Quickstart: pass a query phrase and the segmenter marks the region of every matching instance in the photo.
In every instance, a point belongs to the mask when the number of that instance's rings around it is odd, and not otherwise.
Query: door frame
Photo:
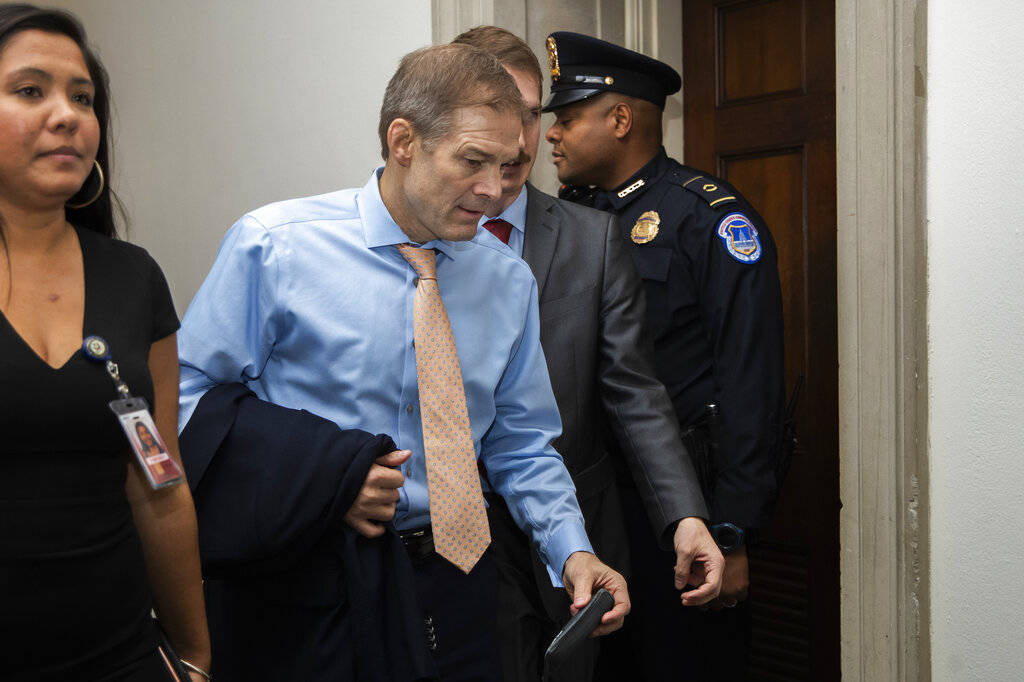
[[[841,660],[843,680],[931,680],[928,551],[928,434],[926,299],[927,294],[924,155],[925,149],[927,0],[836,0],[837,247],[839,375]],[[644,51],[679,68],[682,51],[682,17],[680,0],[623,0],[625,47]],[[431,0],[435,42],[445,41],[471,25],[496,22],[521,35],[527,0]],[[671,154],[683,159],[681,122],[669,121],[665,144]],[[591,7],[599,19],[612,3],[607,0],[576,0],[572,3]],[[564,5],[567,0],[531,0],[532,4]]]
[[[928,565],[928,418],[926,301],[925,151],[927,0],[837,0],[837,191],[840,448],[841,637],[843,677],[852,680],[931,680]]]

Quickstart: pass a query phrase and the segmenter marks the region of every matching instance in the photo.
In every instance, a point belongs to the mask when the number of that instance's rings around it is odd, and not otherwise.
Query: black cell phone
[[[602,588],[594,594],[588,604],[574,615],[553,640],[546,651],[544,659],[544,677],[547,678],[549,672],[555,670],[571,657],[599,624],[603,615],[614,607],[614,600],[612,596],[606,589]]]

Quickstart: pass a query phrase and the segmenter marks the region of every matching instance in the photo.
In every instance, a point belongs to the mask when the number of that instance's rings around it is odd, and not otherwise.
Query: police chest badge
[[[741,213],[732,213],[721,220],[717,229],[717,233],[729,254],[739,262],[749,264],[757,262],[761,258],[762,248],[758,236],[758,232],[749,219]]]
[[[656,211],[647,211],[640,216],[631,231],[631,238],[634,243],[639,244],[644,244],[653,240],[658,234],[660,222],[660,217]]]

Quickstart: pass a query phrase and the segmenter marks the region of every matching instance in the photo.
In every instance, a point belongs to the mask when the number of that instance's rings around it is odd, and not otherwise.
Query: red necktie
[[[512,225],[504,220],[500,219],[492,219],[485,222],[484,227],[500,240],[507,245],[508,244],[512,228]]]

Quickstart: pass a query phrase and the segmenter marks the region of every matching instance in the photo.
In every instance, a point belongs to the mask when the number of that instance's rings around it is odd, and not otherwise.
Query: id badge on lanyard
[[[116,387],[120,398],[107,404],[117,417],[140,466],[152,488],[157,489],[177,485],[184,480],[183,472],[169,452],[153,420],[145,399],[131,395],[128,387],[120,377],[118,365],[112,361],[109,345],[101,336],[88,336],[83,343],[83,350],[87,358],[104,366]]]

